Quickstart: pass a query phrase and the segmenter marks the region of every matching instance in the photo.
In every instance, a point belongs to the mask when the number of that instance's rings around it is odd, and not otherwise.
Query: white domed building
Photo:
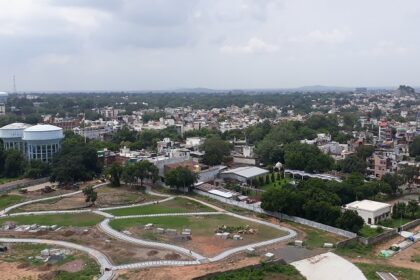
[[[26,151],[26,147],[25,143],[22,139],[23,135],[23,131],[27,128],[31,127],[31,125],[23,123],[14,123],[10,124],[0,128],[0,137],[3,141],[4,148],[5,150],[12,149],[16,149],[24,152]]]
[[[51,161],[53,155],[59,151],[61,147],[61,140],[64,138],[63,129],[56,126],[45,124],[40,124],[32,126],[30,125],[19,123],[14,123],[0,128],[0,136],[3,140],[5,149],[18,149],[24,152],[29,160],[34,160]]]

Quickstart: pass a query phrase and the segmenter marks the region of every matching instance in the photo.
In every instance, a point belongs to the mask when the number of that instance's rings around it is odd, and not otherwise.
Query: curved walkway
[[[0,216],[2,216],[14,209],[30,204],[40,202],[51,200],[59,198],[63,198],[75,195],[83,192],[80,190],[78,191],[61,195],[43,198],[32,200],[22,202],[8,207],[1,211],[0,212]],[[98,188],[109,184],[110,183],[106,182],[104,183],[103,183],[93,186],[93,188]]]
[[[100,229],[104,231],[107,234],[115,238],[134,244],[162,249],[175,251],[184,255],[190,256],[197,260],[205,260],[206,257],[179,246],[157,242],[143,240],[138,238],[134,238],[116,230],[109,226],[110,219],[104,219],[99,225]]]
[[[150,261],[114,266],[103,253],[91,248],[69,242],[53,240],[36,239],[0,238],[0,242],[15,242],[38,243],[57,245],[83,251],[94,257],[100,265],[102,274],[100,280],[112,279],[114,273],[109,270],[128,269],[134,269],[163,266],[175,266],[196,265],[205,262],[215,262],[245,250],[250,247],[260,247],[287,240],[293,238],[297,235],[295,231],[287,228],[264,221],[232,213],[209,203],[187,196],[179,196],[202,204],[216,210],[217,212],[174,213],[165,213],[141,215],[120,216],[116,216],[103,211],[150,205],[171,200],[177,196],[162,194],[151,191],[150,186],[146,186],[146,193],[165,198],[161,200],[143,203],[120,206],[91,209],[52,211],[46,211],[26,212],[6,214],[12,210],[28,204],[60,198],[67,197],[81,193],[81,190],[72,193],[27,201],[13,205],[0,212],[0,217],[9,216],[63,214],[94,213],[106,218],[99,224],[99,228],[107,234],[115,238],[134,244],[155,248],[175,251],[184,255],[191,257],[196,260],[190,261],[164,260],[158,261]],[[114,229],[109,226],[110,219],[121,219],[151,217],[174,216],[218,215],[222,214],[229,215],[241,219],[271,227],[289,233],[286,235],[278,238],[234,248],[225,251],[213,257],[209,258],[185,248],[175,245],[143,240],[126,235]],[[107,185],[107,182],[93,186],[96,188]]]
[[[80,245],[73,243],[63,241],[40,239],[33,239],[27,238],[29,239],[5,238],[0,238],[0,242],[5,243],[34,243],[41,244],[56,245],[85,252],[91,256],[96,259],[101,268],[101,272],[102,274],[99,280],[105,280],[112,279],[114,274],[113,271],[115,268],[104,254],[97,250]]]
[[[235,214],[228,212],[224,213],[218,212],[201,212],[196,213],[169,213],[161,214],[139,215],[134,216],[115,217],[115,219],[122,219],[140,217],[149,217],[172,216],[187,216],[223,214],[246,220],[274,228],[288,233],[287,235],[265,241],[234,248],[227,250],[211,258],[207,258],[195,252],[179,246],[157,242],[143,240],[143,239],[132,237],[116,230],[109,226],[110,219],[106,219],[100,223],[100,228],[107,234],[117,239],[145,246],[171,250],[190,256],[201,262],[206,261],[215,262],[223,259],[233,254],[235,254],[245,250],[250,247],[255,248],[265,246],[290,239],[295,237],[298,234],[293,230],[267,222]]]

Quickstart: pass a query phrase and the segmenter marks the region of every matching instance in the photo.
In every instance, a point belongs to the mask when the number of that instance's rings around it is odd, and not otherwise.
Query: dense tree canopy
[[[284,159],[286,167],[292,169],[303,170],[307,172],[323,172],[327,171],[331,169],[333,164],[333,159],[329,156],[323,153],[315,146],[307,144],[303,144],[298,142],[294,142],[285,146],[285,154]]]
[[[415,157],[416,157],[420,156],[420,136],[416,136],[414,140],[409,146],[409,150],[410,156]]]
[[[74,182],[88,180],[92,178],[101,171],[101,167],[98,165],[96,149],[92,147],[87,143],[85,143],[83,138],[77,135],[67,133],[62,145],[60,152],[54,157],[53,161],[51,179],[53,181],[57,181],[60,183],[72,183]]]
[[[339,162],[339,166],[341,171],[347,173],[353,173],[358,172],[356,173],[364,174],[367,166],[366,161],[355,155],[352,155]]]
[[[200,148],[205,153],[203,157],[203,163],[210,165],[216,165],[220,164],[224,161],[225,157],[229,155],[231,149],[230,144],[226,141],[222,140],[218,135],[213,135],[207,138],[206,138],[204,142]]]
[[[189,192],[192,189],[193,185],[197,182],[198,178],[198,175],[192,171],[185,167],[180,166],[175,168],[168,171],[165,175],[165,183],[172,188],[175,188],[176,190],[188,188]]]

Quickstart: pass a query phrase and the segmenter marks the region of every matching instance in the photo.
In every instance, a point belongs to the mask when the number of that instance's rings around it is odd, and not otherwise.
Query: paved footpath
[[[200,200],[186,196],[179,196],[202,204],[216,210],[217,212],[174,213],[166,213],[142,215],[117,216],[104,212],[108,210],[121,209],[155,204],[155,203],[168,201],[175,198],[175,196],[155,193],[147,186],[146,193],[165,198],[161,200],[137,204],[112,207],[93,209],[70,210],[56,211],[46,211],[13,213],[9,216],[34,215],[57,214],[62,214],[66,213],[73,214],[85,213],[89,212],[104,216],[106,218],[99,224],[99,228],[107,234],[115,238],[131,243],[149,247],[175,251],[184,255],[191,257],[196,260],[190,261],[166,260],[141,262],[116,266],[112,265],[106,256],[102,253],[94,249],[73,243],[62,241],[38,239],[28,239],[0,238],[0,242],[14,242],[41,243],[62,246],[86,252],[95,258],[101,266],[102,275],[100,280],[112,279],[114,275],[112,271],[120,269],[137,269],[150,267],[167,266],[175,266],[196,265],[205,262],[214,262],[219,261],[231,255],[245,250],[251,247],[260,247],[287,240],[293,238],[297,235],[295,231],[287,228],[264,221],[228,212],[221,208]],[[126,235],[114,229],[109,226],[110,219],[121,219],[151,217],[174,216],[220,215],[223,214],[229,215],[241,219],[265,225],[287,233],[287,235],[278,238],[234,248],[225,251],[213,257],[208,258],[185,248],[179,246],[157,242],[143,240]],[[33,200],[24,202],[11,206],[0,212],[0,216],[4,216],[13,209],[29,204],[53,199],[66,197],[81,193],[82,190],[63,195]],[[107,185],[109,183],[104,183],[93,186],[96,188]]]
[[[100,228],[107,234],[115,238],[128,242],[145,246],[171,250],[178,252],[185,255],[194,257],[198,261],[207,261],[214,262],[219,261],[234,254],[244,251],[248,248],[252,247],[253,248],[265,246],[295,238],[297,234],[294,230],[277,225],[264,221],[243,216],[228,212],[224,213],[218,212],[198,212],[196,213],[169,213],[161,214],[137,215],[134,217],[150,217],[173,216],[195,216],[203,214],[204,215],[226,214],[234,217],[271,227],[287,233],[287,235],[264,241],[230,249],[223,252],[211,258],[207,258],[197,253],[179,246],[157,242],[148,241],[133,237],[127,235],[114,229],[109,226],[110,219],[106,219],[100,223]],[[124,216],[120,217],[115,217],[115,219],[122,219],[133,218],[133,216]]]
[[[197,260],[205,260],[206,257],[182,247],[170,244],[167,244],[158,242],[148,241],[137,238],[132,237],[125,234],[116,230],[109,226],[109,219],[104,219],[99,225],[100,229],[104,231],[107,234],[113,237],[133,244],[137,244],[143,246],[168,250],[174,251],[193,258]]]
[[[112,279],[114,275],[113,271],[115,268],[104,254],[94,249],[77,244],[63,241],[52,240],[40,239],[27,239],[5,238],[0,238],[0,242],[5,243],[32,243],[54,245],[64,247],[84,252],[96,259],[101,268],[101,272],[102,274],[99,280],[107,280]]]
[[[27,201],[10,206],[6,208],[2,211],[0,211],[0,216],[2,216],[6,214],[12,210],[29,204],[40,202],[61,198],[72,196],[83,192],[80,190],[78,191],[61,195],[43,198],[32,200]],[[98,188],[109,184],[110,183],[106,182],[104,183],[103,183],[93,186],[93,188]]]

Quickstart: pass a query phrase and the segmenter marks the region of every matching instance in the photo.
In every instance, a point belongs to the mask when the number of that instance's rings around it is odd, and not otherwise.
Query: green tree
[[[4,163],[4,169],[3,173],[5,177],[11,177],[9,178],[18,177],[24,174],[25,169],[26,165],[26,161],[21,151],[11,149],[13,150],[10,150],[6,151],[6,155]]]
[[[346,210],[341,215],[338,219],[337,218],[336,224],[338,227],[355,233],[359,233],[359,232],[362,228],[364,224],[364,220],[360,217],[356,211]]]
[[[223,140],[217,135],[213,135],[206,139],[200,149],[204,151],[203,161],[205,164],[212,165],[217,165],[223,162],[226,156],[228,156],[230,153],[231,148],[229,143]]]
[[[386,182],[390,187],[391,189],[392,194],[396,194],[398,190],[400,185],[403,183],[403,179],[397,174],[393,174],[387,173],[382,177],[382,181]]]
[[[420,156],[420,136],[416,136],[414,140],[409,146],[409,152],[410,156],[415,157]]]
[[[302,170],[313,173],[316,172],[323,172],[327,171],[331,169],[333,164],[333,159],[327,155],[322,153],[316,146],[295,142],[285,146],[285,164],[288,168],[293,169]]]
[[[166,172],[165,177],[165,183],[171,187],[171,188],[175,188],[178,192],[181,187],[184,191],[186,187],[190,191],[195,183],[196,183],[198,179],[198,175],[186,167],[179,166]]]
[[[87,202],[91,202],[91,205],[94,206],[97,199],[97,193],[93,188],[92,186],[89,186],[84,189],[83,188],[83,193],[85,197],[85,201]]]
[[[403,165],[399,171],[399,173],[403,179],[403,181],[409,185],[410,187],[414,182],[415,178],[417,178],[420,174],[420,168],[416,166],[412,166],[407,164],[405,165]]]
[[[38,160],[31,160],[27,166],[25,173],[25,177],[34,178],[40,178],[48,176],[50,173],[50,165],[46,162],[45,162]]]
[[[101,168],[98,163],[96,149],[90,146],[89,143],[85,143],[83,138],[77,135],[67,133],[62,145],[60,152],[53,158],[51,177],[51,181],[57,181],[61,184],[73,183],[73,182],[89,180],[101,172]]]
[[[120,181],[122,176],[123,171],[123,167],[119,164],[115,162],[107,169],[106,173],[109,177],[111,182],[111,186],[118,187],[122,184],[121,183]]]
[[[341,170],[342,171],[346,173],[355,173],[355,172],[363,174],[366,172],[366,168],[367,166],[366,161],[359,157],[355,155],[352,155],[339,162],[339,166]]]
[[[419,206],[417,201],[415,200],[410,200],[407,205],[406,210],[411,216],[411,218],[415,218],[417,213],[419,210]]]
[[[356,149],[356,153],[357,157],[362,158],[360,159],[365,160],[372,155],[375,150],[375,146],[369,145],[362,145]]]

